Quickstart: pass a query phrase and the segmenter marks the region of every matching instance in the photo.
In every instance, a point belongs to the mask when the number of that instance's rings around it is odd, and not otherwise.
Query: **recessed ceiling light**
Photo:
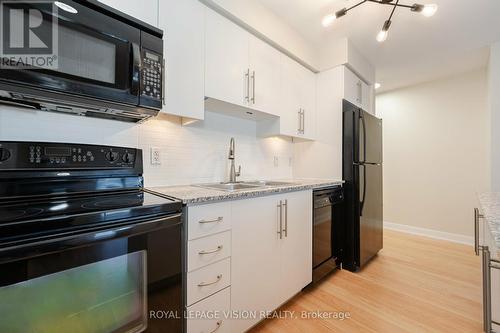
[[[78,12],[78,10],[71,6],[65,3],[57,1],[55,1],[54,4],[59,8],[65,11],[73,14],[77,14]]]
[[[381,84],[377,82],[377,83],[374,84],[374,87],[376,90],[380,88],[381,86]]]

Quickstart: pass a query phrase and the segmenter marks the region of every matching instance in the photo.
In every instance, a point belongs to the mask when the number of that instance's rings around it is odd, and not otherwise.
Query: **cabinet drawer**
[[[217,234],[197,239],[188,242],[188,271],[192,271],[212,263],[228,257],[231,255],[231,231],[227,231],[222,233]]]
[[[230,309],[230,287],[229,287],[187,308],[188,312],[187,327],[187,333],[208,333],[212,332],[223,333],[230,333],[230,321],[225,318],[225,314],[229,313]]]
[[[230,285],[230,257],[224,260],[207,266],[187,274],[187,306],[191,305],[196,302],[213,294],[220,290],[225,288]]]
[[[206,236],[228,230],[231,228],[231,206],[229,202],[224,202],[218,203],[197,206],[188,207],[188,239],[190,240]]]

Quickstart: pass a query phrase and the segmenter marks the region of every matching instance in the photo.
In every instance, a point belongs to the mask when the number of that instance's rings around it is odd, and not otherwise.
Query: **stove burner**
[[[45,210],[38,208],[34,208],[20,209],[12,210],[10,211],[6,209],[0,208],[0,221],[14,221],[20,219],[20,218],[27,219],[31,217],[35,216],[43,212]]]
[[[82,205],[83,208],[92,209],[98,209],[102,208],[106,209],[110,208],[127,207],[138,206],[143,204],[143,200],[140,198],[129,198],[119,199],[113,198],[115,199],[110,199],[98,201],[89,202]]]

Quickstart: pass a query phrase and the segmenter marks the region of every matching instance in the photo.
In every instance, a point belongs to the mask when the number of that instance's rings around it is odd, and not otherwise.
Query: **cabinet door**
[[[205,46],[204,42],[205,34],[205,6],[196,0],[162,0],[159,5],[160,15],[160,28],[165,31],[164,46],[164,55],[166,62],[165,88],[166,98],[166,104],[163,108],[162,112],[193,119],[204,119],[204,58]]]
[[[312,72],[306,68],[302,67],[301,70],[302,74],[300,83],[301,82],[302,86],[301,91],[301,104],[303,112],[303,116],[302,125],[303,133],[298,136],[306,138],[311,139],[315,138],[316,126],[316,75]]]
[[[249,63],[248,59],[249,45],[249,34],[238,26],[212,10],[206,10],[206,38],[205,43],[206,47],[205,70],[205,96],[241,106],[248,106],[249,90]]]
[[[361,108],[362,106],[363,82],[350,70],[344,66],[344,99]]]
[[[283,300],[287,300],[312,281],[312,191],[302,191],[289,193],[283,196],[287,201],[287,211],[284,236],[281,249],[281,279],[280,286],[282,286]]]
[[[362,104],[362,109],[370,113],[375,115],[373,108],[373,104],[372,99],[374,95],[373,88],[374,90],[373,85],[369,85],[363,82],[362,83],[362,98],[361,96]]]
[[[158,0],[145,0],[141,1],[133,0],[98,0],[101,2],[122,12],[156,27],[158,26]]]
[[[268,44],[251,35],[249,49],[251,94],[250,99],[250,107],[259,111],[275,115],[279,115],[280,97],[278,86],[279,88],[281,84],[281,54],[275,49]]]
[[[280,135],[298,136],[300,134],[301,124],[301,117],[300,113],[302,109],[301,101],[302,99],[302,82],[303,74],[301,65],[283,54],[282,59],[282,80],[281,89],[280,128]]]
[[[233,226],[232,231],[232,247],[231,270],[232,283],[231,288],[231,305],[232,311],[258,311],[273,310],[278,306],[282,294],[280,290],[281,281],[280,274],[280,248],[282,241],[277,233],[279,229],[279,222],[278,195],[258,198],[235,201],[232,207]],[[254,319],[238,319],[232,320],[232,332],[243,332],[258,322],[259,318]]]

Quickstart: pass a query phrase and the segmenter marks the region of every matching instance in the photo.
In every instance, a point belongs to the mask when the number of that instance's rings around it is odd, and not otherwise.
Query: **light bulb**
[[[337,18],[335,14],[331,14],[327,15],[323,18],[322,23],[323,26],[326,27],[330,26],[336,19]]]
[[[388,36],[388,31],[386,30],[381,30],[377,35],[376,39],[378,42],[382,42],[386,41],[386,40]]]
[[[436,4],[426,4],[428,5],[424,5],[422,10],[421,13],[422,15],[426,17],[430,17],[434,15],[437,11],[438,7]]]
[[[71,6],[65,3],[59,1],[55,1],[54,4],[59,8],[65,11],[73,14],[77,14],[78,12],[78,10]]]
[[[381,86],[381,84],[377,82],[377,83],[374,84],[374,89],[376,89],[376,90],[380,88]]]

